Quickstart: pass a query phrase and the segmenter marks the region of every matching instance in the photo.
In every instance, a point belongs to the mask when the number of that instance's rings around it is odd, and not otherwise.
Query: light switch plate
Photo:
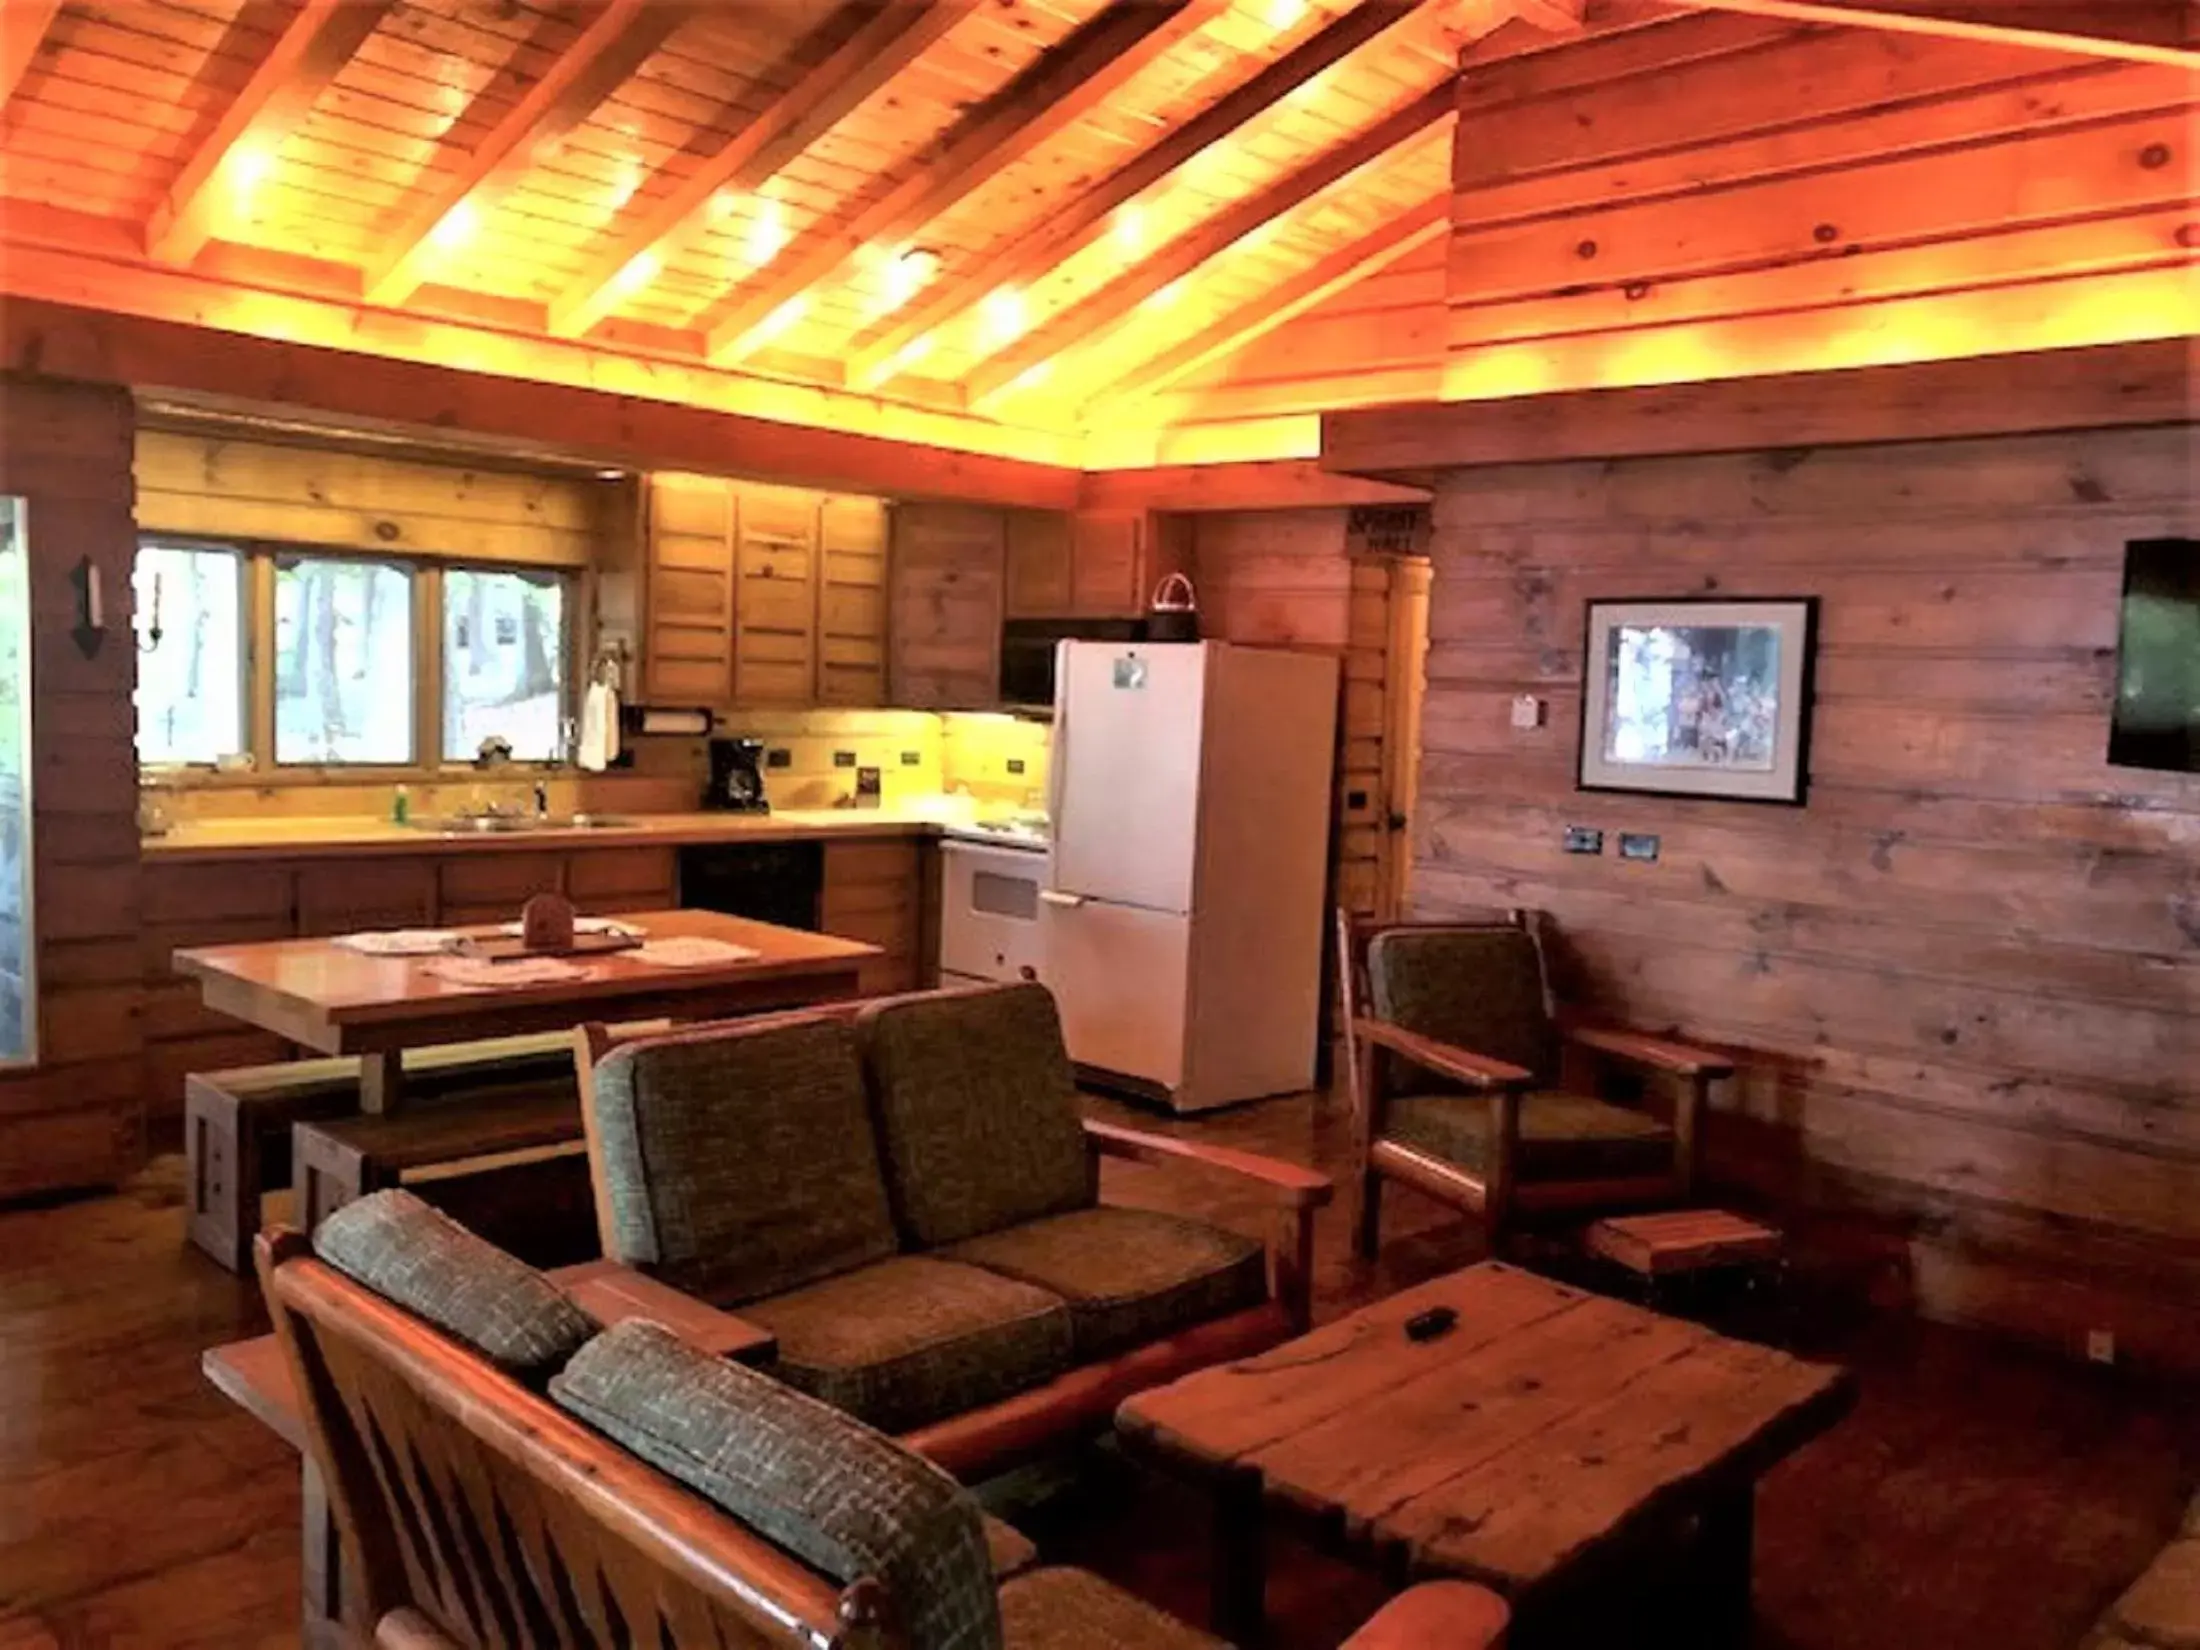
[[[1545,709],[1544,701],[1532,695],[1518,695],[1511,702],[1510,724],[1513,729],[1525,731],[1537,729],[1543,725]]]
[[[1563,840],[1564,851],[1570,854],[1600,855],[1603,849],[1603,831],[1598,828],[1577,825],[1566,827]]]
[[[1657,860],[1660,852],[1660,838],[1657,834],[1637,833],[1622,833],[1618,842],[1619,856],[1625,859],[1648,862]]]

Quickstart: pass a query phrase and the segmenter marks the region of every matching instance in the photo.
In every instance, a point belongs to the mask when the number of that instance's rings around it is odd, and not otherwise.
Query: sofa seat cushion
[[[355,1200],[325,1219],[312,1235],[314,1251],[324,1262],[460,1341],[507,1373],[531,1384],[549,1376],[599,1330],[598,1323],[541,1274],[405,1190],[390,1189]]]
[[[992,1572],[996,1581],[1004,1581],[1035,1568],[1039,1557],[1036,1545],[1020,1531],[1002,1519],[988,1515],[983,1519],[983,1534]]]
[[[904,1615],[908,1641],[915,1650],[990,1650],[1001,1642],[994,1578],[980,1507],[971,1495],[931,1463],[860,1423],[761,1374],[694,1349],[661,1325],[632,1319],[602,1334],[577,1354],[549,1387],[554,1402],[841,1585],[874,1575]]]
[[[881,1259],[899,1248],[882,1177],[855,1034],[845,1019],[785,1018],[646,1039],[615,1049],[595,1067],[589,1100],[591,1145],[608,1226],[607,1252],[717,1306],[732,1307]]]
[[[1522,1096],[1518,1176],[1523,1182],[1645,1177],[1671,1173],[1675,1164],[1673,1132],[1651,1115],[1583,1096],[1541,1090]],[[1488,1173],[1490,1100],[1480,1095],[1422,1094],[1386,1101],[1384,1137],[1457,1165],[1477,1175]]]
[[[1006,1650],[1226,1650],[1221,1642],[1146,1604],[1087,1571],[1051,1567],[1009,1581],[998,1595]]]
[[[1073,1079],[1053,998],[1043,986],[1027,984],[972,991],[930,993],[885,1000],[866,1009],[859,1022],[879,1123],[883,1161],[906,1248],[929,1249],[1095,1202],[1095,1190]]]
[[[1262,1245],[1226,1229],[1164,1213],[1112,1206],[1099,1206],[1018,1225],[949,1247],[940,1254],[1045,1290],[1067,1301],[1078,1361],[1107,1358],[1178,1331],[1261,1303],[1268,1297]]]
[[[1074,1360],[1070,1311],[1058,1297],[982,1269],[924,1256],[900,1256],[743,1307],[740,1313],[776,1335],[778,1351],[770,1369],[783,1380],[887,1432],[903,1432],[998,1401],[1063,1374]]]

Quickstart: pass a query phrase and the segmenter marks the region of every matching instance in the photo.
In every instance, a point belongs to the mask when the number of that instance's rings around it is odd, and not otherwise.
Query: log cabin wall
[[[2080,1350],[2087,1328],[2112,1328],[2127,1356],[2200,1367],[2200,956],[2200,777],[2111,768],[2105,760],[2125,540],[2200,529],[2191,487],[2194,428],[2180,427],[1450,470],[1435,502],[1435,589],[1412,904],[1428,916],[1497,902],[1554,913],[1573,982],[1602,1010],[1742,1050],[1745,1076],[1721,1096],[1711,1143],[1717,1170],[1780,1196],[1869,1213],[1865,1233],[1888,1233],[1928,1314],[2002,1324]],[[1711,593],[1822,599],[1810,792],[1802,809],[1577,793],[1574,780],[1586,600]],[[1573,822],[1661,836],[1656,863],[1564,855],[1560,835]],[[1515,732],[1506,713],[1516,693],[1548,696],[1546,725]]]
[[[0,1197],[115,1181],[141,1156],[143,1123],[139,1100],[139,862],[131,690],[134,672],[128,593],[136,537],[132,517],[133,404],[121,391],[0,376],[0,491],[26,498],[32,618],[32,791],[40,1060],[31,1070],[0,1074]],[[86,558],[99,573],[107,603],[105,640],[88,658],[72,636],[78,600],[71,572]]]

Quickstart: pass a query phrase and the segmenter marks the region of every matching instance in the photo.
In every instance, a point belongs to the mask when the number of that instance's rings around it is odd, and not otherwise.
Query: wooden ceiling
[[[1076,438],[1083,417],[1135,422],[1138,388],[1167,381],[1444,238],[1451,181],[1454,79],[1461,66],[1657,24],[1677,9],[1635,0],[698,0],[0,0],[0,283],[7,291],[306,341],[382,347],[459,367],[638,387],[797,419],[1039,457],[1017,431]],[[1724,0],[1743,9],[1849,17],[1840,0]],[[2148,24],[2095,30],[2132,54],[2175,53]],[[1909,27],[1927,0],[1885,0],[1872,20]],[[2051,32],[2070,8],[2015,0]]]

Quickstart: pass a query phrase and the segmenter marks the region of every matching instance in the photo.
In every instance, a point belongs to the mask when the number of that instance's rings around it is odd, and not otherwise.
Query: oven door
[[[1042,967],[1040,893],[1048,878],[1048,854],[1043,850],[948,840],[941,845],[941,902],[939,968],[943,976],[1006,982],[1039,978]]]

